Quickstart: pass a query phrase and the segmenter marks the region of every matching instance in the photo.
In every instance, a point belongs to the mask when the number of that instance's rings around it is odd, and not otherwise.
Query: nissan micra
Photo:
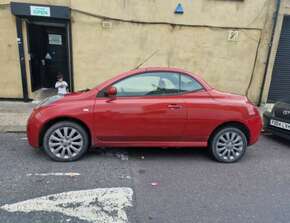
[[[68,94],[64,96],[54,96],[46,99],[35,108],[30,116],[27,126],[28,141],[32,147],[43,147],[48,156],[55,161],[74,161],[82,157],[90,147],[202,147],[207,148],[214,159],[221,162],[230,163],[240,160],[245,153],[247,146],[254,144],[258,140],[262,125],[258,110],[246,97],[218,91],[211,87],[199,77],[181,69],[173,68],[145,68],[131,71],[121,74],[105,82],[90,90]]]

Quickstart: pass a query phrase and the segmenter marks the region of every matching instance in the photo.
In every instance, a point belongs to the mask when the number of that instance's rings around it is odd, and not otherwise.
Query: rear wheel
[[[215,160],[226,163],[231,163],[235,162],[239,160],[244,156],[247,146],[247,139],[245,135],[239,128],[233,127],[225,127],[217,131],[210,142],[209,148],[210,152]]]
[[[59,122],[51,126],[46,132],[44,136],[43,142],[44,150],[48,154],[50,158],[56,161],[74,161],[78,159],[84,155],[88,148],[89,142],[88,136],[86,132],[83,127],[76,123],[67,121],[62,121],[64,122]]]

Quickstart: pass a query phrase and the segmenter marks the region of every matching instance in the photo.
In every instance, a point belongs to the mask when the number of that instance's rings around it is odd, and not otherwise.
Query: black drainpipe
[[[21,73],[22,84],[23,96],[23,100],[26,102],[30,101],[29,100],[28,95],[27,80],[26,76],[25,59],[23,41],[22,24],[22,20],[17,15],[16,20],[17,38],[19,54],[19,58]]]
[[[265,85],[266,77],[268,71],[268,67],[271,53],[272,49],[272,45],[274,37],[276,27],[277,23],[278,16],[281,2],[281,0],[276,0],[276,10],[275,14],[273,18],[273,21],[274,23],[271,37],[270,46],[268,51],[267,60],[265,65],[266,67],[263,78],[261,89],[259,97],[258,104],[260,107],[261,103],[263,94]]]

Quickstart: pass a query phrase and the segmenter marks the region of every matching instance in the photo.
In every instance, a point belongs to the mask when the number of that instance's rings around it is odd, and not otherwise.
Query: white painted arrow
[[[132,207],[132,200],[133,192],[132,188],[121,187],[117,188],[101,188],[89,190],[84,190],[67,192],[45,196],[11,204],[7,204],[0,207],[0,208],[9,212],[24,212],[26,213],[36,211],[57,212],[69,216],[74,217],[91,222],[114,223],[127,223],[128,219],[125,208]]]

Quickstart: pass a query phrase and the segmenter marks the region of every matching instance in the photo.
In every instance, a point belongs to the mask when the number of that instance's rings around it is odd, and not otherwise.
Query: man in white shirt
[[[63,80],[63,76],[62,74],[58,74],[57,77],[57,81],[55,85],[55,88],[59,89],[58,90],[58,95],[61,95],[62,96],[68,93],[67,89],[68,85],[67,82]]]

